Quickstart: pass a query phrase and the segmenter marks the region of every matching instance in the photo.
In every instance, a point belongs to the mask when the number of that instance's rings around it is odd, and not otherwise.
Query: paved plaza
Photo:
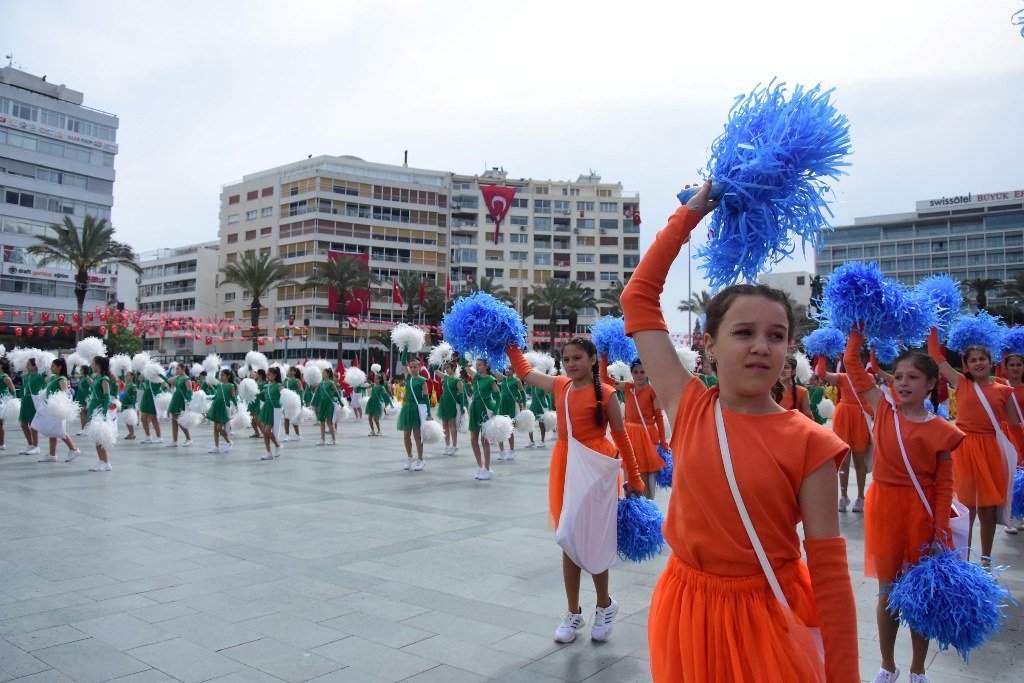
[[[559,645],[551,638],[565,608],[559,551],[546,524],[547,450],[520,450],[515,462],[493,462],[494,479],[480,482],[466,434],[456,457],[446,457],[434,446],[424,472],[403,472],[404,452],[392,418],[384,421],[384,437],[368,438],[365,423],[342,424],[339,446],[319,448],[311,434],[287,446],[280,460],[261,462],[262,442],[240,435],[230,455],[207,454],[212,439],[208,425],[196,430],[195,446],[172,449],[121,441],[112,453],[113,473],[88,473],[94,458],[83,440],[84,457],[70,463],[46,464],[16,453],[24,446],[17,430],[7,430],[7,450],[0,453],[0,681],[229,681],[462,682],[649,681],[646,623],[651,591],[668,555],[640,565],[626,564],[612,569],[612,593],[622,608],[611,640],[598,644],[588,638],[595,594],[585,578],[582,602],[589,625],[573,645]],[[931,654],[928,671],[934,683],[1024,680],[1024,652],[1020,608],[1013,608],[1001,634],[964,664],[954,652]],[[875,581],[862,578],[862,516],[842,514],[843,532],[849,540],[860,622],[862,679],[870,681],[879,666],[874,619]],[[1003,576],[1018,600],[1024,592],[1024,537],[998,533],[996,562],[1012,566]],[[897,661],[909,667],[909,636],[901,631]],[[668,492],[660,491],[658,501],[664,509]]]

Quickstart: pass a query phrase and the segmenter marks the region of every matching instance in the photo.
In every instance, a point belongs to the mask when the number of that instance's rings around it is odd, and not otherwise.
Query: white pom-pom
[[[52,374],[50,371],[52,363],[57,357],[57,355],[48,351],[40,351],[37,353],[36,360],[37,366],[40,371],[48,374]]]
[[[549,353],[538,351],[529,351],[523,355],[534,369],[544,374],[552,374],[555,367],[555,360]]]
[[[391,337],[392,342],[400,349],[405,349],[412,353],[416,353],[420,351],[425,344],[425,334],[423,330],[404,323],[401,323],[392,330]]]
[[[120,423],[126,427],[130,426],[133,427],[139,424],[138,412],[133,408],[128,408],[121,412],[118,417]]]
[[[421,439],[424,444],[433,444],[442,442],[444,438],[444,434],[442,426],[435,420],[427,420],[421,427]]]
[[[346,404],[342,404],[340,410],[340,419],[345,420],[350,420],[354,414],[351,408]]]
[[[259,387],[255,380],[251,378],[246,378],[241,381],[238,386],[237,393],[238,399],[241,403],[246,404],[253,403],[259,394]]]
[[[25,372],[27,368],[27,363],[30,356],[29,353],[32,350],[19,347],[16,347],[7,352],[6,356],[11,363],[13,368],[17,372]]]
[[[13,395],[7,395],[2,399],[0,399],[0,419],[8,424],[8,426],[17,424],[19,420],[21,405],[21,400]]]
[[[265,354],[257,351],[249,351],[246,355],[245,359],[246,365],[255,370],[263,369],[265,372],[269,367],[269,362]]]
[[[238,367],[236,372],[237,376],[241,379],[248,377],[249,371],[248,366],[242,365]]]
[[[1,344],[0,345],[0,358],[2,358],[6,353],[6,349],[5,345]]]
[[[835,405],[829,398],[822,398],[817,407],[817,412],[823,419],[827,419],[831,418],[835,410]]]
[[[46,406],[50,416],[59,421],[77,420],[83,408],[66,393],[61,391],[57,391],[46,400]]]
[[[366,375],[362,370],[356,367],[348,367],[344,374],[344,382],[351,387],[359,387],[365,384],[367,380]]]
[[[454,350],[448,342],[441,342],[440,344],[433,347],[428,355],[428,366],[440,367],[451,360]]]
[[[164,370],[160,364],[152,361],[149,361],[142,370],[143,377],[148,381],[153,382],[162,382],[164,378]]]
[[[796,368],[795,377],[802,383],[807,384],[811,378],[812,370],[810,362],[807,355],[800,351],[796,351],[794,355],[796,362]]]
[[[208,372],[206,377],[204,381],[209,386],[214,386],[219,384],[219,380],[218,373],[210,373]]]
[[[134,355],[131,362],[133,371],[137,373],[143,372],[146,366],[151,362],[151,358],[148,352],[143,351]]]
[[[321,383],[322,379],[322,371],[316,364],[311,364],[304,367],[303,372],[303,378],[305,383],[310,386],[315,387]]]
[[[109,369],[111,374],[117,377],[122,377],[132,369],[132,362],[130,357],[126,354],[116,354],[110,358]]]
[[[189,375],[194,378],[198,378],[204,370],[203,366],[199,363],[193,363],[190,368],[188,372]]]
[[[317,422],[316,414],[311,408],[303,406],[301,409],[299,417],[299,424],[312,424]]]
[[[529,433],[533,431],[536,425],[536,418],[530,410],[522,410],[515,416],[515,430],[524,433]]]
[[[213,375],[215,378],[223,364],[221,357],[215,353],[209,353],[202,363],[202,367],[207,373],[208,378]]]
[[[373,362],[370,367],[371,372],[375,373],[379,373],[380,372],[382,368],[380,364],[374,363]]]
[[[97,414],[90,419],[86,426],[86,435],[97,445],[109,449],[116,445],[118,434],[116,423],[111,422],[105,418],[103,414]]]
[[[301,397],[295,391],[288,389],[282,389],[280,393],[280,400],[282,408],[282,413],[283,417],[293,421],[298,418],[302,408]]]
[[[329,369],[333,371],[334,367],[332,363],[329,360],[320,358],[313,361],[313,364],[317,367],[322,371]]]
[[[552,431],[557,430],[557,414],[555,411],[547,410],[542,414],[541,420],[547,430]]]
[[[192,393],[192,396],[187,406],[187,410],[197,413],[204,416],[210,407],[210,397],[202,391],[197,391]]]
[[[177,421],[179,426],[189,430],[191,430],[201,424],[203,419],[203,415],[190,410],[186,410],[177,416]]]
[[[87,337],[80,340],[76,346],[75,353],[85,359],[87,364],[91,364],[92,360],[98,356],[107,356],[107,348],[103,340],[97,337]]]
[[[472,365],[467,365],[466,368],[467,374],[471,377],[475,376],[477,374],[476,371],[475,367]]]
[[[154,399],[155,406],[160,414],[166,413],[173,397],[172,392],[164,392],[156,395]]]
[[[621,361],[616,361],[610,364],[607,369],[608,375],[614,379],[621,382],[628,382],[631,378],[630,366]]]
[[[243,405],[238,411],[229,421],[230,426],[233,431],[241,431],[251,427],[251,415]]]
[[[698,353],[688,347],[676,346],[675,349],[680,360],[683,364],[691,373],[696,372]]]
[[[514,428],[512,418],[504,415],[496,415],[484,423],[481,427],[481,433],[485,439],[492,443],[507,441],[512,434]]]

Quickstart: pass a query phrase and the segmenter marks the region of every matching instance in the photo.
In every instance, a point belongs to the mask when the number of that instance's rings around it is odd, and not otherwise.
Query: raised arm
[[[546,392],[553,392],[555,385],[555,378],[532,369],[532,368],[518,347],[513,346],[509,346],[506,351],[516,375],[522,382],[541,389]],[[497,384],[493,385],[497,391]]]
[[[932,328],[928,337],[927,344],[929,356],[938,364],[940,373],[947,381],[950,387],[957,389],[959,381],[964,376],[957,371],[947,362],[945,350],[940,344],[938,338],[938,333],[936,328]]]
[[[822,356],[818,356],[815,361],[814,368],[815,374],[823,381],[834,386],[837,386],[840,378],[838,373],[831,373],[826,371],[826,359]]]
[[[682,246],[689,240],[690,234],[706,214],[718,206],[718,201],[708,198],[712,183],[708,180],[697,194],[671,216],[667,225],[658,234],[624,289],[620,301],[625,317],[625,332],[634,339],[640,356],[646,367],[660,369],[651,376],[651,382],[661,400],[668,408],[670,417],[674,419],[675,411],[686,385],[694,377],[685,367],[677,355],[662,313],[660,298],[669,271]]]
[[[601,381],[614,387],[616,391],[624,391],[627,383],[618,381],[611,377],[608,372],[608,361],[606,355],[601,355],[599,364]]]
[[[852,330],[849,335],[843,360],[847,375],[852,382],[855,390],[867,401],[876,415],[879,401],[883,399],[883,392],[878,388],[873,379],[867,372],[863,365],[860,354],[864,339],[862,333],[857,330]]]

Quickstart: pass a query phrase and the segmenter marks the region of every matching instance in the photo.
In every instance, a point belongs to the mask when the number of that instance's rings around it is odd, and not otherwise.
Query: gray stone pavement
[[[259,462],[263,444],[241,435],[232,454],[209,455],[210,427],[198,427],[194,446],[175,450],[121,441],[112,454],[112,473],[89,473],[90,453],[72,463],[40,464],[35,457],[15,455],[22,447],[20,434],[8,428],[6,451],[0,452],[0,681],[358,681],[459,682],[649,681],[646,622],[651,590],[667,558],[613,568],[610,585],[622,609],[611,640],[598,645],[585,635],[569,646],[551,640],[564,606],[559,554],[546,520],[547,450],[520,450],[516,462],[493,462],[494,480],[479,482],[466,435],[457,457],[445,457],[434,447],[424,472],[404,472],[401,440],[390,418],[383,438],[368,438],[365,424],[344,423],[338,447],[317,448],[310,434],[274,462]],[[953,652],[932,654],[928,664],[933,683],[1024,680],[1020,608],[1014,608],[1001,634],[964,664]],[[841,518],[849,542],[860,624],[862,678],[870,681],[879,664],[874,621],[875,583],[862,577],[862,520],[849,512]],[[995,559],[1013,567],[1003,575],[1018,600],[1024,592],[1024,538],[999,534]],[[900,633],[899,663],[909,666],[909,637]],[[584,581],[583,606],[592,611],[594,594]]]

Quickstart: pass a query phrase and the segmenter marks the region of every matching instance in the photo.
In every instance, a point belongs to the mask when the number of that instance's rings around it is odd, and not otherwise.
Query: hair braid
[[[598,426],[604,426],[605,422],[605,415],[603,403],[603,389],[599,374],[599,363],[592,364],[592,372],[597,402],[595,413],[595,419]]]

